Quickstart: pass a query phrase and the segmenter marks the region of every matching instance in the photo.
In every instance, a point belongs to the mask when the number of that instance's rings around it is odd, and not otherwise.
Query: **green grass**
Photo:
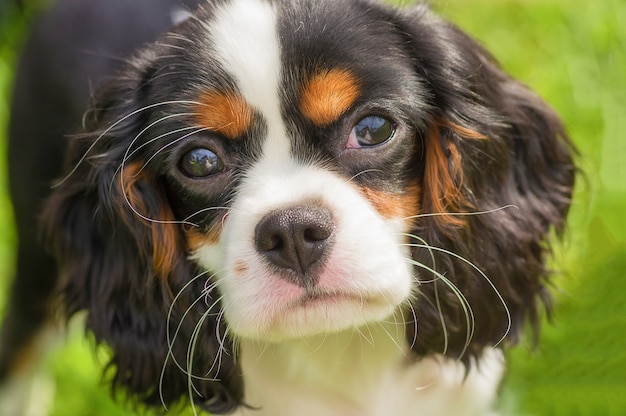
[[[554,322],[544,325],[540,345],[535,351],[523,345],[510,352],[509,374],[504,389],[504,405],[517,415],[620,415],[626,412],[626,293],[626,223],[622,218],[626,210],[626,13],[626,4],[623,0],[573,1],[563,0],[433,0],[435,7],[476,37],[492,51],[508,71],[528,84],[554,106],[563,117],[576,144],[581,152],[580,162],[587,179],[579,181],[570,218],[570,226],[563,246],[556,252],[555,267],[561,270],[555,285],[556,308]],[[109,401],[106,387],[100,387],[96,361],[86,342],[79,334],[71,336],[68,346],[57,351],[46,365],[57,381],[57,398],[54,416],[98,415],[116,416],[132,414]],[[4,158],[0,157],[0,287],[5,286],[12,269],[11,259],[15,240],[12,229],[9,202],[5,192]],[[7,97],[15,51],[0,43],[0,89],[3,97]],[[0,128],[6,124],[7,105],[0,100]],[[4,155],[5,142],[0,132],[0,156]],[[5,296],[0,289],[0,307]]]
[[[581,154],[579,162],[586,173],[586,180],[580,179],[570,217],[570,227],[562,248],[557,252],[555,266],[564,271],[557,281],[557,308],[552,324],[544,327],[540,347],[534,351],[521,347],[511,352],[510,371],[505,395],[519,414],[550,415],[622,415],[626,410],[626,307],[622,294],[626,288],[626,224],[622,217],[626,210],[626,39],[626,4],[616,1],[503,1],[473,0],[470,7],[460,0],[447,2],[445,13],[478,38],[495,54],[507,70],[530,85],[554,106],[564,119]]]

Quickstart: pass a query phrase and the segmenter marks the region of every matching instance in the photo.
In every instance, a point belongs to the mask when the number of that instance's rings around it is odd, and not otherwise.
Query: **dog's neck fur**
[[[243,340],[240,345],[240,359],[245,385],[245,401],[252,409],[240,409],[238,415],[306,416],[310,415],[345,416],[371,416],[387,414],[437,416],[488,415],[503,371],[503,360],[499,351],[487,350],[478,368],[474,366],[466,376],[465,369],[461,363],[436,356],[416,360],[409,355],[403,329],[394,323],[384,323],[342,332],[277,343],[261,343]]]

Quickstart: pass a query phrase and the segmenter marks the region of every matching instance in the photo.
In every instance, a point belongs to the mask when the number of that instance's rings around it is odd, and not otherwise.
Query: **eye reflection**
[[[219,172],[222,168],[222,164],[218,156],[211,150],[204,148],[197,148],[189,151],[183,156],[180,162],[180,170],[186,175],[193,178],[205,178],[213,175]]]
[[[395,132],[395,126],[391,121],[383,117],[370,115],[363,118],[353,127],[350,133],[347,147],[352,148],[369,147],[379,145],[391,139]]]

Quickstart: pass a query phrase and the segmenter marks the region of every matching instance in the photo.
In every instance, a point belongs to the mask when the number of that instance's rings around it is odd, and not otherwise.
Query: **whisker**
[[[172,359],[175,366],[185,374],[198,380],[205,381],[214,381],[215,379],[211,378],[207,378],[193,375],[186,370],[178,361],[173,354],[172,349],[178,335],[182,326],[182,323],[187,315],[189,314],[190,310],[198,304],[200,300],[206,299],[206,294],[204,294],[196,299],[192,305],[188,308],[181,319],[181,321],[178,325],[173,338],[171,339],[168,338],[168,349],[170,353],[169,355]],[[216,306],[223,298],[219,296],[213,304],[209,306],[208,310],[203,313],[200,320],[196,324],[192,333],[192,339],[193,335],[201,324],[207,317],[211,316],[211,312],[212,308]]]
[[[172,319],[173,309],[185,290],[186,290],[198,279],[208,274],[208,271],[204,271],[193,278],[182,287],[174,298],[169,308],[166,320],[166,337],[168,345],[168,352],[164,361],[161,373],[159,385],[159,394],[163,406],[167,409],[163,396],[163,384],[166,366],[170,358],[175,366],[184,373],[186,372],[182,365],[177,360],[173,352],[173,347],[181,329],[184,321],[190,312],[201,300],[206,299],[207,293],[213,290],[217,283],[217,281],[205,287],[200,296],[185,310],[172,336],[170,329],[170,323]],[[221,296],[215,303],[208,308],[207,313],[214,307],[221,298]],[[201,380],[213,380],[198,377]],[[215,276],[213,275],[206,281],[209,281]]]
[[[418,321],[417,314],[414,307],[410,302],[409,304],[409,309],[411,312],[413,317],[414,329],[412,342],[411,342],[410,347],[411,351],[414,348],[417,342],[418,332]]]
[[[195,130],[185,134],[184,135],[173,140],[164,145],[155,152],[151,157],[147,159],[137,173],[137,174],[141,173],[150,162],[160,153],[165,149],[172,146],[177,143],[193,135],[203,131],[207,131],[208,129],[204,127],[195,127]]]
[[[182,220],[182,223],[194,224],[197,228],[200,225],[190,222],[191,218],[204,213],[216,210],[225,210],[228,212],[234,211],[232,207],[222,206],[217,206],[213,207],[207,207],[199,210],[191,214]]]
[[[373,172],[377,172],[382,173],[383,171],[379,169],[365,169],[367,170],[363,170],[357,173],[350,178],[349,177],[349,181],[353,181],[355,179],[359,176],[368,173]]]
[[[393,337],[391,333],[385,327],[385,325],[379,322],[378,324],[385,333],[400,352],[404,355],[406,355],[406,351],[398,344],[397,339]]]
[[[408,258],[408,260],[411,264],[424,269],[437,276],[439,281],[440,280],[450,288],[462,307],[466,318],[466,328],[467,326],[466,340],[465,344],[459,356],[460,359],[465,353],[473,337],[475,329],[475,319],[473,311],[469,302],[456,285],[439,272],[423,264]],[[443,354],[446,354],[448,346],[448,341],[447,330],[444,330],[444,349]],[[438,288],[435,284],[435,290]],[[438,297],[437,300],[439,302]]]
[[[167,32],[163,37],[163,39],[168,38],[170,38],[190,43],[190,44],[195,45],[195,42],[187,37],[181,34],[172,32]],[[162,41],[157,41],[157,44],[162,44]]]
[[[417,279],[418,284],[434,283],[435,307],[437,310],[438,315],[442,328],[444,339],[444,355],[448,348],[449,342],[449,335],[441,303],[438,285],[435,283],[438,279],[437,275],[433,275],[435,276],[432,281],[422,281]],[[430,250],[430,245],[421,237],[409,234],[404,234],[421,242],[428,247],[428,251],[430,255],[432,264],[432,270],[437,268],[435,256],[433,250]],[[467,327],[468,334],[471,328]],[[473,333],[473,330],[470,331]],[[467,314],[466,319],[467,321]]]
[[[119,167],[116,170],[116,176],[123,169],[127,161],[141,149],[158,140],[169,135],[190,130],[196,128],[192,126],[188,126],[180,129],[172,130],[151,139],[143,143],[131,151],[131,150],[138,139],[148,130],[158,124],[169,119],[184,116],[194,115],[196,113],[177,113],[164,116],[151,123],[140,131],[133,139],[127,147]]]
[[[218,350],[216,353],[215,358],[210,368],[206,372],[206,377],[213,372],[218,376],[221,369],[223,356],[224,354],[229,355],[228,350],[226,348],[226,339],[230,331],[227,325],[222,336],[220,336],[219,331],[224,314],[222,309],[218,314],[216,320],[215,332],[215,336],[218,342]],[[216,379],[215,377],[212,379]]]
[[[159,42],[158,45],[174,49],[179,50],[185,51],[186,49],[180,46],[176,45],[168,44],[170,43]]]
[[[108,127],[94,140],[68,173],[62,178],[54,184],[52,186],[52,190],[60,186],[68,180],[77,170],[91,152],[104,137],[113,129],[128,119],[142,112],[161,106],[177,104],[202,105],[201,103],[195,101],[181,100],[174,100],[170,101],[165,101],[151,104],[130,112],[113,123]]]
[[[520,209],[517,205],[512,204],[508,204],[500,207],[488,210],[481,211],[461,212],[444,212],[428,213],[424,213],[406,217],[402,218],[405,220],[421,218],[427,217],[446,216],[473,216],[484,215],[493,213],[507,209],[511,208]]]
[[[125,176],[119,173],[124,171],[124,168],[127,158],[126,154],[117,172],[120,179],[120,185],[125,202],[132,212],[140,218],[150,223],[163,224],[177,224],[188,225],[194,227],[198,227],[198,225],[184,220],[161,220],[149,217],[139,212],[131,202],[126,191],[125,180]],[[147,161],[141,167],[134,175],[139,175],[150,161],[163,149],[176,143],[204,129],[197,129],[172,141],[160,149]],[[139,136],[138,134],[133,141],[134,142]],[[148,128],[151,126],[147,126],[142,132]],[[129,146],[127,153],[130,148]],[[155,138],[154,140],[159,138]]]
[[[176,303],[185,290],[190,286],[198,279],[209,272],[205,271],[195,276],[180,289],[172,301],[168,310],[166,317],[166,337],[168,344],[168,352],[165,358],[161,371],[159,386],[159,394],[162,405],[167,411],[167,407],[163,395],[163,384],[166,366],[171,356],[174,363],[177,364],[177,361],[173,353],[173,344],[178,335],[184,319],[187,314],[196,303],[197,305],[198,299],[184,313],[172,338],[170,335],[170,323],[172,319],[173,310]]]
[[[185,372],[187,376],[188,390],[190,400],[193,404],[193,393],[195,392],[196,395],[201,396],[200,392],[198,390],[195,386],[194,379],[200,378],[198,376],[194,376],[193,371],[193,360],[195,356],[196,347],[200,332],[205,321],[208,315],[204,312],[193,329],[188,346],[187,350],[186,365],[186,370]]]
[[[511,314],[509,309],[505,301],[499,291],[493,283],[483,271],[470,261],[459,255],[455,253],[445,249],[439,247],[433,246],[428,246],[420,244],[406,244],[409,246],[420,248],[429,248],[433,250],[441,252],[456,258],[464,262],[477,271],[485,280],[490,286],[502,304],[506,313],[508,322],[507,327],[503,335],[498,342],[495,343],[494,346],[495,347],[502,343],[511,330],[512,322]]]
[[[360,339],[365,341],[374,348],[375,344],[374,336],[369,326],[369,323],[366,323],[365,328],[367,328],[368,332],[369,332],[369,336],[366,335],[359,327],[355,327],[356,332],[360,335]]]

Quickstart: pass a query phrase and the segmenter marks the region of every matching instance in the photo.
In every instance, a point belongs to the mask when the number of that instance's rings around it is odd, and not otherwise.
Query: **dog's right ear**
[[[66,174],[55,187],[45,205],[41,223],[44,239],[57,259],[60,275],[60,298],[68,317],[84,309],[87,313],[87,328],[98,342],[110,347],[112,354],[108,367],[114,389],[120,387],[140,402],[156,407],[173,405],[185,398],[214,413],[233,411],[242,401],[242,382],[223,324],[218,319],[219,311],[207,310],[209,305],[219,309],[218,294],[205,289],[206,277],[187,258],[187,249],[180,223],[176,221],[158,172],[146,167],[147,155],[141,151],[127,152],[128,148],[143,149],[136,141],[149,122],[149,114],[155,106],[150,87],[152,73],[150,60],[144,56],[106,84],[97,94],[86,117],[84,133],[73,138],[69,146]],[[193,354],[195,344],[201,352]]]
[[[419,5],[394,20],[408,55],[412,57],[415,73],[424,81],[432,110],[428,128],[424,135],[425,156],[415,162],[424,165],[422,211],[427,215],[420,219],[415,233],[422,241],[414,251],[414,259],[435,269],[463,294],[455,296],[443,279],[435,278],[433,284],[420,285],[420,295],[424,300],[414,306],[420,323],[419,334],[414,350],[421,355],[442,351],[469,362],[469,357],[481,355],[485,347],[516,342],[528,321],[537,332],[543,305],[549,305],[548,283],[551,271],[546,267],[551,233],[562,235],[572,196],[577,169],[575,163],[576,152],[559,117],[541,98],[505,73],[486,50],[461,30],[436,16],[424,6]],[[438,252],[423,248],[424,244],[445,249]]]

